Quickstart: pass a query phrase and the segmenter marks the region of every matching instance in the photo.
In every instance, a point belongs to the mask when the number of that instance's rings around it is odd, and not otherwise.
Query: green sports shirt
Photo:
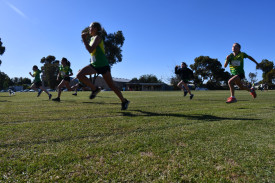
[[[239,52],[235,57],[232,52],[229,56],[228,62],[230,67],[230,71],[232,75],[235,75],[244,74],[244,58],[248,58],[248,55],[247,54],[243,52]]]
[[[41,80],[40,76],[41,72],[39,69],[33,72],[34,79],[34,82],[42,81]]]
[[[59,68],[60,74],[61,72],[61,76],[63,79],[65,75],[69,75],[72,74],[72,69],[68,66],[63,67],[63,66],[62,64]]]
[[[95,67],[96,68],[107,66],[109,66],[109,63],[106,57],[105,52],[104,43],[102,39],[98,46],[97,45],[96,50],[95,48],[91,54],[90,52],[91,56],[91,65]],[[96,36],[92,37],[91,38],[89,45],[91,46],[93,44],[95,37]]]

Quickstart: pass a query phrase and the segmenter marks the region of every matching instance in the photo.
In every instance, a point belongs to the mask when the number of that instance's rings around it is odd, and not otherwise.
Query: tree
[[[195,71],[194,75],[195,77],[194,82],[200,85],[200,84],[204,83],[205,80],[208,80],[208,85],[212,87],[208,89],[214,88],[213,89],[221,87],[222,81],[223,83],[227,83],[227,82],[230,77],[230,74],[223,69],[221,64],[217,59],[213,59],[207,56],[202,56],[195,58],[195,63],[190,65],[191,69]]]
[[[17,78],[19,77],[15,77],[10,80],[14,83],[12,84],[17,86],[24,85],[30,85],[31,83],[31,79],[27,78],[21,78],[23,77]]]
[[[5,52],[5,48],[6,47],[2,46],[1,37],[0,40],[0,55],[4,55],[2,54]],[[2,62],[0,59],[0,64],[1,66]]]
[[[274,83],[275,85],[275,68],[273,69],[269,72],[268,71],[267,76],[269,83]]]
[[[105,53],[111,67],[114,63],[115,64],[122,61],[122,53],[121,55],[122,50],[123,49],[121,49],[124,43],[125,38],[124,37],[122,31],[118,31],[112,34],[112,33],[107,34],[107,33],[104,28],[102,32],[102,38],[104,42],[105,48]],[[81,32],[89,32],[89,27],[87,27]],[[91,37],[90,35],[86,37],[88,41],[89,41]]]
[[[170,84],[172,85],[174,90],[178,90],[179,89],[177,85],[181,80],[180,76],[178,75],[176,75],[170,78]]]
[[[141,83],[162,83],[156,76],[151,74],[146,74],[148,75],[144,75],[140,76],[139,81]]]
[[[134,78],[129,82],[136,83],[162,83],[162,81],[158,79],[155,75],[149,74],[144,75],[140,76],[140,77],[139,79],[135,78]]]
[[[134,83],[139,83],[139,80],[135,77],[136,78],[131,78],[133,79],[129,82]]]
[[[264,59],[260,64],[259,62],[259,67],[263,72],[262,76],[263,78],[262,83],[267,83],[268,85],[272,85],[274,74],[273,76],[274,71],[273,70],[275,69],[273,61],[270,61],[266,59]]]
[[[249,77],[251,81],[251,83],[255,83],[257,81],[256,76],[257,78],[257,72],[255,73],[250,72],[249,75]]]
[[[8,87],[12,85],[12,81],[11,80],[8,76],[8,75],[3,72],[0,72],[0,87],[1,91],[3,89],[8,89]]]
[[[56,80],[59,70],[59,62],[60,61],[56,60],[55,56],[50,55],[46,57],[43,57],[40,62],[41,63],[45,65],[41,68],[45,75],[45,77],[43,78],[46,83],[44,84],[48,84],[48,86],[52,89],[53,89],[58,85],[58,81]]]

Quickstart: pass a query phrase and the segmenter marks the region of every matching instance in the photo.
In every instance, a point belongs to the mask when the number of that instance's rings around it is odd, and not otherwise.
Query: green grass
[[[258,97],[254,100],[246,91],[236,91],[237,103],[226,104],[225,100],[229,95],[229,91],[194,91],[195,96],[193,100],[189,100],[189,96],[183,97],[181,92],[124,92],[125,97],[131,101],[128,111],[120,111],[120,102],[113,92],[102,92],[93,100],[88,100],[89,92],[79,92],[78,97],[72,96],[70,92],[63,92],[60,103],[47,100],[47,95],[43,92],[38,99],[35,93],[18,93],[11,97],[6,93],[0,93],[0,182],[127,182],[275,182],[275,91],[262,92],[258,91]],[[55,98],[57,93],[53,93]]]

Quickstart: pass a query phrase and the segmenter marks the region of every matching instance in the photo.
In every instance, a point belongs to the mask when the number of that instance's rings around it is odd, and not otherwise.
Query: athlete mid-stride
[[[240,51],[241,47],[242,46],[238,43],[234,43],[232,47],[232,52],[234,52],[227,56],[224,66],[226,68],[229,63],[230,69],[230,71],[233,76],[229,79],[228,84],[230,89],[231,97],[228,98],[226,102],[227,103],[232,103],[237,102],[237,98],[236,100],[235,96],[234,84],[238,85],[241,90],[245,90],[249,91],[253,98],[257,98],[255,97],[257,96],[255,90],[252,88],[247,88],[249,87],[243,85],[241,81],[241,80],[245,78],[244,65],[244,58],[247,58],[254,62],[257,66],[259,65],[257,61],[253,58],[245,53]]]

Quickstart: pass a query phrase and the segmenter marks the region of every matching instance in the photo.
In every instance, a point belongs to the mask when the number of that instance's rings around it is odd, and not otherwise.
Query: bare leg
[[[125,102],[126,100],[123,96],[120,90],[115,86],[110,72],[108,70],[104,75],[103,73],[103,77],[105,81],[108,85],[115,93],[119,98],[121,101],[121,102]]]
[[[182,80],[177,84],[178,88],[182,89],[182,85],[183,81]]]
[[[70,85],[69,81],[65,81],[65,85],[68,91],[73,91],[73,90],[70,86]]]
[[[241,90],[245,90],[250,91],[250,89],[242,84],[241,81],[240,77],[237,75],[236,75],[232,77],[228,82],[230,89],[231,96],[233,97],[235,93],[234,84],[237,84]]]
[[[95,91],[96,89],[96,88],[92,83],[86,76],[87,75],[89,75],[97,73],[95,69],[94,69],[89,65],[85,67],[77,74],[77,78],[87,86],[91,88],[92,91]]]
[[[63,79],[58,86],[58,98],[60,98],[62,90],[61,92],[61,90],[64,85],[65,87],[65,82],[67,82],[63,80],[65,79]]]
[[[37,89],[35,84],[33,83],[30,88],[35,90],[38,91],[38,89]]]
[[[49,92],[42,86],[38,87],[43,91],[47,93],[49,96]]]
[[[185,82],[182,82],[182,83],[184,87],[188,92],[191,96],[191,92],[188,86]]]

